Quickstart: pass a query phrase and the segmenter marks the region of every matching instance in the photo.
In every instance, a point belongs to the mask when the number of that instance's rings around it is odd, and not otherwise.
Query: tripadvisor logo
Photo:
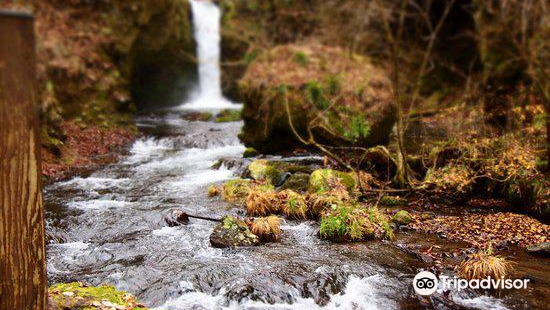
[[[437,278],[433,273],[426,271],[421,271],[413,278],[413,287],[416,292],[421,295],[432,295],[436,290],[441,282],[441,289],[449,289],[453,288],[459,291],[467,288],[474,289],[526,289],[529,279],[505,279],[502,277],[499,279],[494,279],[489,276],[485,279],[476,279],[468,280],[441,275]]]

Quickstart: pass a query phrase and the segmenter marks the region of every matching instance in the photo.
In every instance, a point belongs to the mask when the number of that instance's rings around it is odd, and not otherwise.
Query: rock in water
[[[232,216],[227,216],[222,219],[222,222],[215,227],[210,237],[211,246],[218,248],[223,248],[243,246],[250,246],[259,244],[259,238],[251,232],[249,228],[244,221],[238,219]]]
[[[539,244],[531,246],[530,245],[527,249],[527,252],[538,255],[547,256],[545,257],[550,257],[550,242],[544,242]]]
[[[169,227],[173,227],[177,226],[186,225],[189,223],[189,219],[186,213],[180,210],[170,210],[165,216],[165,221]]]

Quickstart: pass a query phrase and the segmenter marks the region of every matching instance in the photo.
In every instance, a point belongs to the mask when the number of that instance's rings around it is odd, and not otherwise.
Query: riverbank
[[[63,122],[61,127],[66,136],[64,140],[58,148],[54,151],[43,147],[41,150],[42,170],[43,181],[47,184],[56,181],[66,179],[72,176],[99,169],[104,166],[117,161],[120,155],[125,153],[136,137],[136,133],[130,130],[121,128],[108,128],[92,125],[80,125],[73,122]]]

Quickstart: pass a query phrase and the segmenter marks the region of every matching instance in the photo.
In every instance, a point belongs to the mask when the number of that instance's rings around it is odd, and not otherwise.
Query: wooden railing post
[[[32,15],[22,13],[0,12],[0,310],[43,310],[46,306],[46,284],[44,226],[44,213],[41,190],[41,178],[39,154],[40,149],[36,93],[36,73],[34,31],[34,20]]]

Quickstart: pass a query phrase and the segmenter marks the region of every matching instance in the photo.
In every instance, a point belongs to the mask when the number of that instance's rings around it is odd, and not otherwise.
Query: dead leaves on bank
[[[429,219],[423,219],[420,215],[413,216],[414,222],[408,225],[412,228],[427,233],[434,233],[449,239],[463,241],[477,247],[483,247],[491,243],[497,245],[514,244],[522,247],[550,241],[550,225],[543,224],[537,220],[525,215],[506,212],[492,214],[472,214],[457,216],[439,216]]]

